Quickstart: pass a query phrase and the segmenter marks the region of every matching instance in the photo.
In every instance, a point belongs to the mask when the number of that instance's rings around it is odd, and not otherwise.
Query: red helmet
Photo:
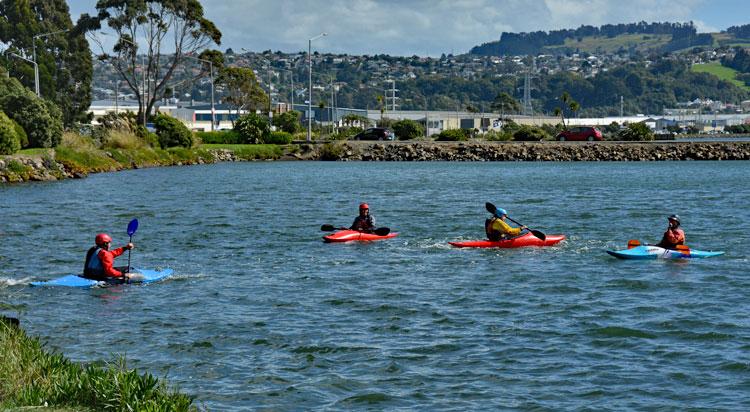
[[[105,233],[101,233],[96,235],[95,240],[96,245],[101,246],[105,243],[112,242],[112,238],[107,234]]]
[[[359,209],[361,210],[368,209],[369,211],[369,205],[366,203],[362,203],[359,205]]]

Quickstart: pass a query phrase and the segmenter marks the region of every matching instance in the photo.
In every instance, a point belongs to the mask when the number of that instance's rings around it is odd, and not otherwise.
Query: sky
[[[605,24],[641,22],[694,22],[700,32],[720,31],[734,25],[750,24],[750,0],[375,0],[200,0],[206,17],[215,23],[223,33],[222,44],[216,48],[223,51],[230,47],[237,53],[243,48],[257,52],[267,50],[287,52],[307,51],[309,39],[323,32],[328,35],[312,42],[314,51],[355,55],[386,54],[404,56],[438,56],[443,53],[461,54],[482,43],[498,40],[503,31],[514,32],[576,28],[582,24],[598,26]],[[96,0],[69,0],[73,22],[83,13],[95,14]]]

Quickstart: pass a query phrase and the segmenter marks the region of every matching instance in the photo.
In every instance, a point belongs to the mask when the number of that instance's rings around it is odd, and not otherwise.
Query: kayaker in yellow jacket
[[[495,241],[515,237],[520,235],[524,229],[528,229],[525,225],[517,228],[512,227],[505,222],[507,215],[507,211],[501,208],[497,208],[493,216],[485,221],[485,228],[487,236],[490,241]]]

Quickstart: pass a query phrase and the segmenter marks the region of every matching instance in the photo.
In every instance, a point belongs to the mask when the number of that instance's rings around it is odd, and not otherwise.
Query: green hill
[[[708,73],[713,75],[722,80],[728,81],[745,90],[746,91],[750,91],[750,86],[747,85],[736,77],[739,72],[731,68],[721,65],[721,63],[715,62],[716,63],[696,64],[691,67],[691,71],[698,73]]]

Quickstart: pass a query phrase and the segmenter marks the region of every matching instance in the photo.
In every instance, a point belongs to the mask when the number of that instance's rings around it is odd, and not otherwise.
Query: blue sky
[[[201,0],[207,17],[215,23],[224,34],[220,50],[245,48],[254,51],[268,50],[290,52],[307,50],[307,39],[325,31],[329,35],[314,42],[315,49],[324,52],[356,54],[426,55],[437,56],[443,53],[465,53],[473,46],[498,39],[502,31],[515,32],[575,28],[583,24],[596,25],[644,21],[695,22],[700,31],[719,31],[733,25],[750,24],[750,0],[424,0]],[[81,13],[95,14],[96,0],[69,0],[74,22]]]

